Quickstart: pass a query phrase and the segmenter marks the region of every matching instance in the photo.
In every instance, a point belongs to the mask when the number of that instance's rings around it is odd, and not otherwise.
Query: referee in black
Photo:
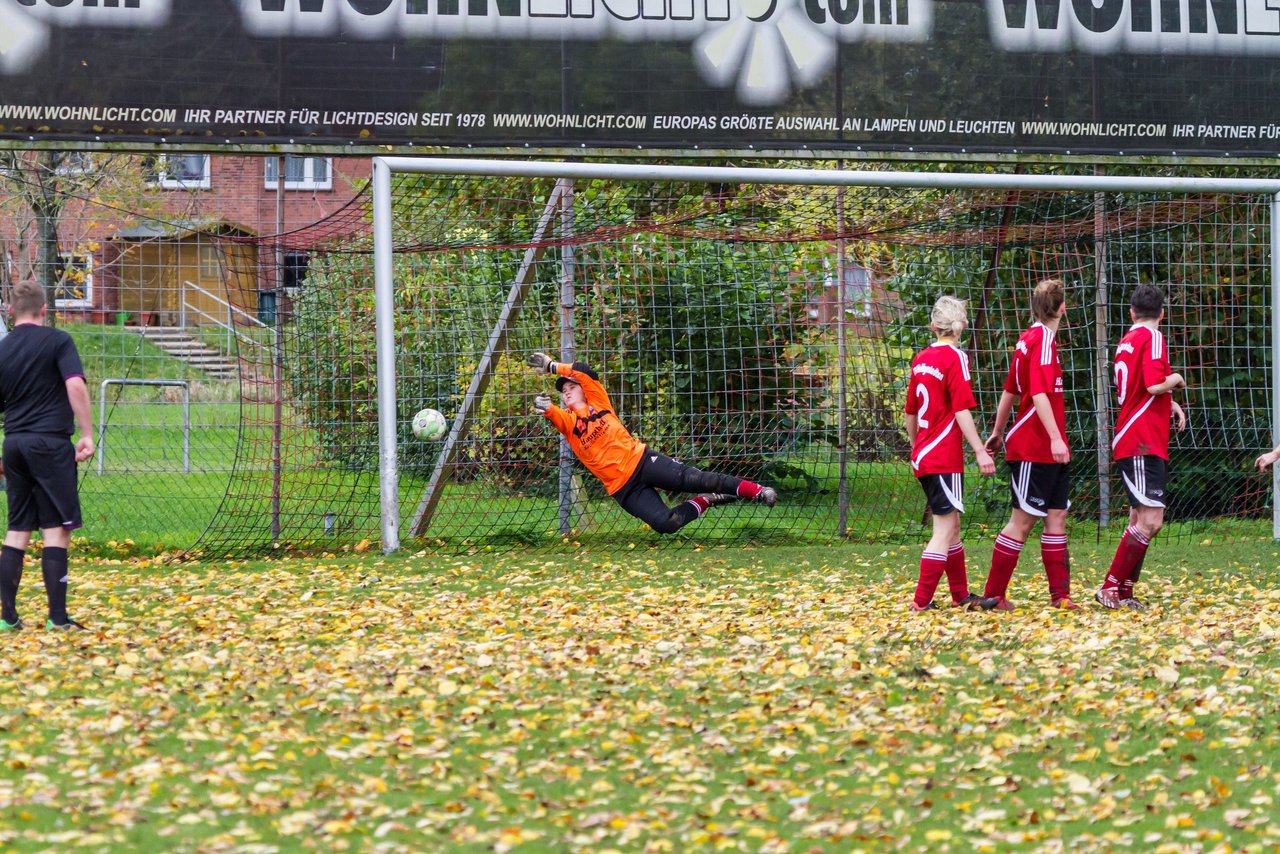
[[[3,466],[0,471],[7,479],[8,527],[0,554],[0,631],[22,629],[16,603],[26,549],[33,530],[40,529],[43,537],[42,570],[48,601],[48,629],[76,630],[85,628],[67,615],[68,551],[71,531],[82,526],[76,463],[91,458],[94,452],[91,406],[81,361],[73,340],[66,332],[44,326],[47,308],[43,287],[33,282],[15,284],[9,308],[14,327],[0,341],[0,410],[4,415]],[[80,438],[72,445],[73,427],[78,425]]]

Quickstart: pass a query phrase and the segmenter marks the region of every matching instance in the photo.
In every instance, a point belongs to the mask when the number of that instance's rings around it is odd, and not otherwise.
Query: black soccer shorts
[[[82,526],[74,446],[66,436],[30,433],[6,434],[3,445],[3,460],[7,482],[8,530],[25,532],[61,527],[70,531]]]
[[[1165,508],[1168,498],[1167,489],[1168,465],[1165,459],[1152,455],[1145,455],[1116,459],[1116,465],[1119,470],[1132,506],[1139,507]]]
[[[1049,510],[1065,510],[1069,508],[1069,464],[1007,461],[1010,470],[1011,502],[1013,507],[1036,517],[1046,517]]]
[[[955,512],[964,512],[964,473],[936,473],[918,476],[918,480],[925,494],[928,506],[934,515],[942,516]]]

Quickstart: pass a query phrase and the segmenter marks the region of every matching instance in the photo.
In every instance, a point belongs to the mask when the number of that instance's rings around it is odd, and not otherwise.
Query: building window
[[[872,317],[872,295],[873,279],[872,272],[851,256],[847,256],[843,271],[843,289],[838,286],[838,259],[827,257],[823,262],[822,286],[820,292],[810,299],[808,306],[808,314],[811,320],[824,323],[830,323],[836,320],[842,295],[845,317]]]
[[[165,189],[208,189],[211,185],[211,159],[209,155],[161,155],[148,161],[146,167],[148,180]]]
[[[63,152],[57,170],[58,174],[68,175],[79,174],[92,174],[95,170],[95,165],[92,153],[79,151]]]
[[[59,253],[58,260],[54,308],[88,308],[93,306],[93,277],[91,256],[68,253]]]
[[[288,155],[284,156],[285,190],[332,190],[332,172],[330,158]],[[265,167],[265,188],[271,190],[277,189],[278,157],[268,157],[264,159]]]
[[[205,244],[199,245],[199,277],[203,280],[220,280],[221,264],[221,253],[217,244]]]
[[[844,270],[844,302],[846,313],[864,317],[872,317],[872,273],[850,257],[846,262]]]

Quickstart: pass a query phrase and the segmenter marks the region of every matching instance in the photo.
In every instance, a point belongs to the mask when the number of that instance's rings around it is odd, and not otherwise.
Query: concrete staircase
[[[227,380],[241,379],[240,366],[235,359],[205,344],[180,327],[130,327],[145,337],[148,341],[171,357],[181,360],[212,379]]]

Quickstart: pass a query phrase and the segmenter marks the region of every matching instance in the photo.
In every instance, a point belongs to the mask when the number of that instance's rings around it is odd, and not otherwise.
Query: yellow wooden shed
[[[251,230],[223,220],[193,220],[173,223],[145,223],[123,229],[113,237],[121,252],[116,262],[119,286],[119,310],[130,314],[135,323],[142,317],[148,325],[175,326],[238,325],[239,312],[255,318],[258,310],[259,254]]]

